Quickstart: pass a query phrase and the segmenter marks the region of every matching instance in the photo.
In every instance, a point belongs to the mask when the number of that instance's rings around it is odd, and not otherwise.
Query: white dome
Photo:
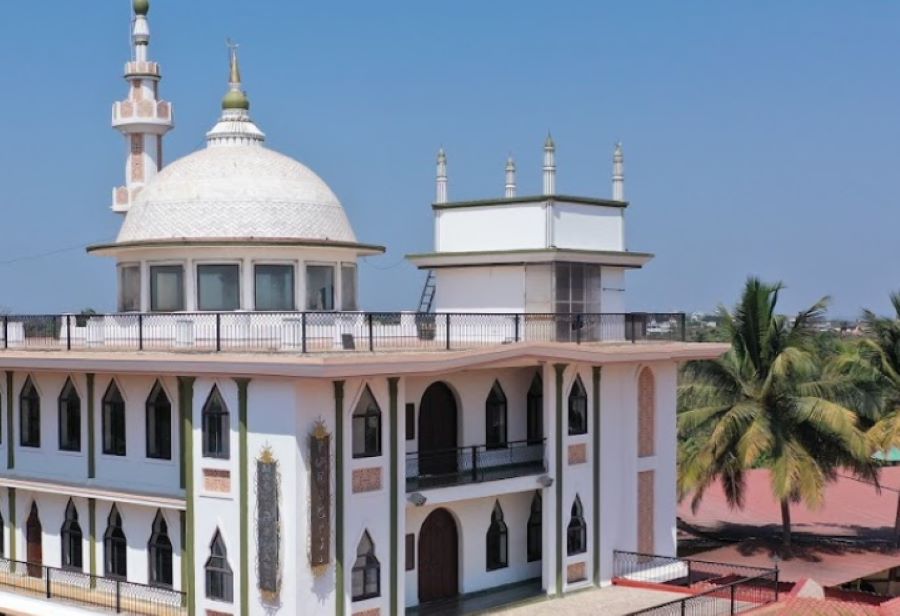
[[[228,145],[215,146],[212,141],[208,147],[169,164],[140,192],[127,214],[117,239],[117,244],[175,240],[255,239],[308,240],[319,242],[356,243],[356,238],[345,212],[338,199],[325,182],[307,167],[254,141],[232,142]]]

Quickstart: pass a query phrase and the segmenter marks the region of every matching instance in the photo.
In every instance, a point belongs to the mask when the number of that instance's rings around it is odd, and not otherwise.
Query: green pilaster
[[[185,533],[186,537],[182,545],[182,565],[187,571],[186,585],[183,589],[187,596],[188,616],[194,616],[196,612],[196,604],[194,554],[194,507],[193,446],[193,386],[195,381],[195,377],[178,377],[178,389],[179,407],[181,419],[181,436],[180,440],[181,454],[181,473],[182,485],[185,491],[186,510],[185,515]]]
[[[388,378],[390,424],[389,428],[390,436],[390,518],[390,614],[398,614],[398,584],[400,567],[398,550],[399,534],[398,473],[398,383],[399,379],[395,377]]]
[[[87,450],[88,478],[93,480],[96,476],[95,459],[95,375],[91,373],[86,374],[87,388]]]
[[[555,364],[556,378],[555,390],[556,396],[556,441],[555,445],[556,453],[556,590],[557,596],[562,596],[564,591],[563,580],[563,566],[564,562],[563,551],[564,540],[563,523],[563,480],[565,469],[563,462],[564,431],[565,427],[563,403],[563,395],[564,373],[567,366],[563,364]]]
[[[7,469],[14,469],[15,465],[14,444],[15,441],[13,424],[14,420],[13,403],[14,398],[13,393],[13,379],[14,373],[11,371],[6,371],[7,417]]]
[[[96,585],[97,563],[97,546],[96,523],[96,500],[93,498],[88,498],[88,505],[89,531],[89,571],[91,578],[90,584],[93,589]]]
[[[239,424],[239,490],[240,512],[240,602],[239,613],[243,616],[247,616],[249,612],[249,520],[248,501],[249,479],[248,436],[248,386],[251,379],[243,378],[235,378],[238,388]]]
[[[182,549],[182,554],[184,559],[185,547],[188,543],[187,539],[186,524],[186,511],[180,511],[179,514],[180,538]],[[188,580],[192,574],[188,569],[184,560],[182,560],[181,575],[181,589],[185,594],[182,599],[183,601],[182,607],[186,606],[187,600],[186,590],[189,584]]]
[[[16,488],[8,487],[8,499],[9,509],[8,513],[9,539],[10,548],[9,552],[11,561],[15,562],[17,558],[16,522]]]
[[[592,397],[593,401],[593,477],[593,506],[594,514],[593,535],[594,539],[593,552],[593,561],[594,581],[595,585],[600,586],[601,515],[600,489],[601,483],[601,420],[600,416],[601,406],[600,395],[602,370],[601,366],[594,366],[592,371],[593,391]]]
[[[334,381],[335,413],[335,429],[334,433],[335,451],[335,547],[336,611],[336,616],[344,616],[346,603],[344,576],[344,507],[343,498],[344,480],[343,431],[344,381]]]

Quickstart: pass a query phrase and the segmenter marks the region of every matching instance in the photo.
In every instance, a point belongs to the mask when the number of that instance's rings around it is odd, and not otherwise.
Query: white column
[[[549,595],[557,594],[556,579],[556,490],[558,485],[557,478],[559,472],[556,466],[556,436],[555,413],[556,396],[555,371],[552,365],[545,362],[542,366],[544,434],[546,439],[545,456],[548,476],[554,480],[553,485],[542,490],[542,582],[544,590]]]
[[[552,195],[556,194],[556,174],[555,151],[555,144],[551,135],[548,134],[544,147],[543,172],[543,195]]]
[[[612,189],[612,199],[618,201],[625,201],[624,168],[624,159],[621,141],[615,147],[613,162]]]
[[[516,178],[516,165],[511,155],[507,161],[506,167],[505,172],[506,170],[505,198],[515,198],[517,193]]]

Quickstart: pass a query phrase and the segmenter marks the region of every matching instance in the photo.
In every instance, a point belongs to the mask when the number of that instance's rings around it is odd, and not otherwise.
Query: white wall
[[[618,314],[625,313],[627,309],[625,299],[625,270],[621,268],[606,267],[602,267],[600,280],[601,288],[600,308],[601,312],[609,314]]]
[[[518,203],[500,206],[466,207],[436,210],[436,251],[446,252],[494,251],[545,248],[547,243],[545,203],[540,202]]]
[[[552,245],[560,248],[590,250],[619,251],[624,250],[623,232],[624,218],[624,208],[557,202],[552,205]]]

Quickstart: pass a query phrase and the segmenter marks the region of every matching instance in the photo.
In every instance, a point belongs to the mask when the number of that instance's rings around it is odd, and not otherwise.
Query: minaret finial
[[[613,161],[612,190],[612,199],[618,201],[624,201],[625,197],[624,156],[621,142],[616,142],[615,147]]]
[[[448,188],[447,159],[446,154],[442,146],[439,150],[437,158],[436,196],[435,203],[441,204],[448,202]]]
[[[543,182],[543,195],[554,195],[556,192],[556,174],[555,151],[555,144],[551,135],[548,130],[548,135],[544,147]]]
[[[229,91],[225,96],[222,103],[222,109],[227,110],[232,109],[249,110],[250,104],[248,97],[242,88],[242,83],[238,55],[238,45],[228,38],[227,43],[230,55]]]
[[[505,198],[513,198],[517,196],[516,175],[516,166],[512,154],[508,158],[505,170],[506,172]]]

